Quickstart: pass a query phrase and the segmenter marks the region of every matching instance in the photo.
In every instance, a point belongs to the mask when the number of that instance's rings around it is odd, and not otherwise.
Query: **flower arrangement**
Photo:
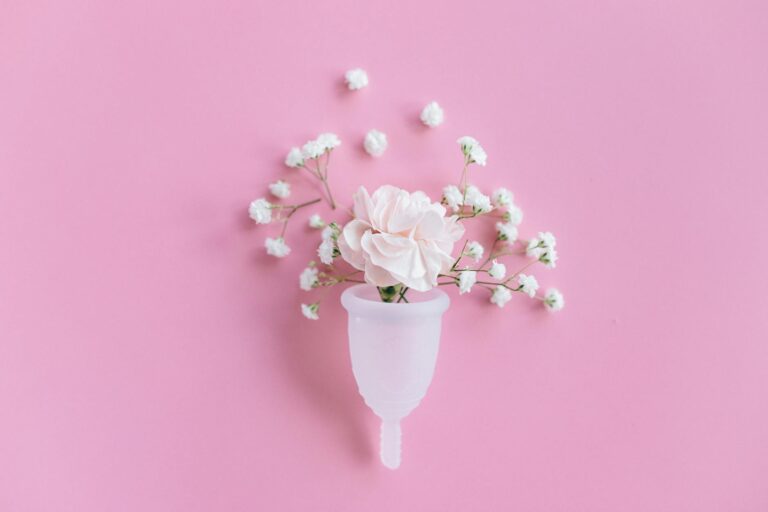
[[[460,296],[479,288],[485,290],[491,303],[502,309],[516,294],[539,300],[548,311],[558,311],[564,307],[564,296],[554,287],[541,294],[537,279],[529,271],[535,264],[554,269],[558,259],[555,236],[549,232],[541,232],[529,239],[520,238],[519,231],[524,215],[507,188],[497,188],[488,196],[469,181],[474,167],[486,167],[488,154],[474,137],[464,136],[457,140],[463,165],[458,183],[444,186],[439,201],[433,201],[422,191],[410,192],[391,185],[383,185],[371,193],[362,186],[353,195],[351,209],[337,220],[328,222],[318,213],[312,213],[308,225],[321,233],[315,261],[310,261],[299,277],[299,287],[306,292],[351,283],[367,283],[376,287],[381,301],[388,303],[409,303],[409,292],[425,292],[435,287],[456,286]],[[298,210],[325,202],[333,213],[341,212],[329,186],[329,165],[332,153],[341,146],[341,141],[335,133],[322,133],[300,147],[292,147],[285,158],[286,167],[307,172],[320,183],[324,197],[288,204],[292,191],[288,181],[278,180],[267,187],[273,199],[259,198],[250,203],[249,216],[258,224],[281,224],[279,235],[265,238],[266,253],[281,259],[292,254],[285,237],[289,221]],[[496,238],[485,244],[465,238],[465,223],[494,221]],[[381,157],[388,146],[386,134],[374,129],[365,134],[364,148],[372,156]],[[434,101],[426,105],[420,115],[422,122],[431,129],[444,122],[444,110]],[[353,92],[369,85],[368,75],[363,69],[353,69],[345,74],[345,83]],[[523,253],[529,260],[514,272],[508,272],[504,257]],[[319,319],[320,300],[301,304],[301,311],[307,319]]]

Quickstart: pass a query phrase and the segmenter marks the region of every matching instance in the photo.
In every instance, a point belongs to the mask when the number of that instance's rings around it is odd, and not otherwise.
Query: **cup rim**
[[[423,300],[406,303],[388,303],[364,297],[364,293],[370,294],[370,290],[376,288],[371,284],[358,284],[348,288],[341,294],[341,303],[348,312],[363,316],[368,314],[374,315],[404,317],[405,316],[429,316],[441,315],[448,309],[450,302],[448,295],[443,291],[435,287],[425,292],[418,292]]]

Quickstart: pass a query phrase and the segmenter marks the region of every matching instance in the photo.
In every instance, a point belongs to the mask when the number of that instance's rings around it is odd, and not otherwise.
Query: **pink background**
[[[0,6],[0,511],[507,510],[544,511],[768,511],[768,288],[766,222],[768,99],[766,3],[757,1],[493,2],[156,2],[3,2]],[[523,236],[545,228],[557,233],[562,261],[555,271],[536,270],[542,285],[556,284],[567,294],[566,310],[554,317],[519,297],[503,311],[490,306],[479,292],[455,301],[448,317],[435,380],[425,401],[404,424],[404,462],[396,473],[377,462],[377,422],[356,392],[346,349],[345,320],[334,293],[327,298],[317,324],[299,318],[297,276],[315,239],[298,222],[288,229],[297,256],[281,262],[263,256],[263,239],[275,229],[255,226],[245,216],[249,200],[265,194],[266,182],[288,176],[299,199],[316,196],[312,184],[281,166],[285,151],[324,130],[337,131],[345,142],[334,158],[330,181],[339,197],[348,197],[356,184],[398,184],[431,192],[459,178],[458,135],[479,137],[490,155],[488,167],[472,175],[482,188],[509,185],[526,213]],[[376,162],[361,151],[361,137],[372,126],[389,133],[391,148]],[[356,65],[370,71],[371,87],[353,95],[339,85],[343,70]],[[421,106],[435,98],[446,108],[446,124],[428,131],[416,121]]]

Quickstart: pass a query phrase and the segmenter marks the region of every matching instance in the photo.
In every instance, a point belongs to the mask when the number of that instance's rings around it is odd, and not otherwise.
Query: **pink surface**
[[[451,6],[443,2],[4,2],[0,7],[0,511],[508,510],[543,511],[768,511],[768,288],[766,220],[768,100],[766,4],[762,2],[474,2]],[[275,231],[254,226],[246,219],[246,204],[286,171],[280,163],[286,150],[323,130],[338,131],[345,143],[334,158],[330,181],[341,198],[359,182],[371,186],[387,182],[431,191],[458,178],[457,136],[479,137],[489,153],[489,166],[474,173],[477,185],[511,187],[526,214],[524,236],[545,228],[557,233],[562,260],[556,271],[536,271],[543,285],[557,284],[567,295],[567,309],[554,318],[519,298],[503,311],[489,306],[480,295],[455,300],[448,315],[434,384],[422,405],[404,422],[404,466],[392,473],[377,461],[377,422],[356,392],[345,344],[345,319],[335,296],[325,301],[322,320],[313,324],[298,317],[297,274],[307,261],[301,256],[278,262],[263,257],[262,239]],[[364,132],[373,126],[390,134],[390,151],[375,162],[359,149]],[[345,93],[338,80],[345,69],[360,65],[370,71],[371,87],[356,94]],[[421,106],[435,98],[446,108],[446,124],[428,131],[416,121]],[[313,196],[312,185],[291,174],[297,197]],[[296,252],[303,227],[291,226]]]

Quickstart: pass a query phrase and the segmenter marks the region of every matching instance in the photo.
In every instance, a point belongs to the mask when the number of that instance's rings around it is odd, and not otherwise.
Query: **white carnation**
[[[310,227],[314,229],[321,229],[325,227],[325,222],[324,222],[319,214],[315,214],[311,215],[308,221]]]
[[[282,180],[278,180],[278,181],[269,185],[269,190],[272,195],[278,198],[282,199],[286,198],[291,194],[290,185],[286,182]]]
[[[443,202],[450,208],[455,212],[459,210],[462,204],[463,196],[459,188],[454,185],[448,185],[443,190]]]
[[[526,294],[533,299],[539,287],[539,285],[534,275],[519,274],[518,278],[519,290]]]
[[[316,158],[320,156],[325,152],[326,148],[322,143],[317,140],[310,140],[304,144],[301,150],[304,159],[312,159]]]
[[[437,102],[432,101],[423,108],[420,117],[421,121],[427,126],[431,127],[435,127],[443,123],[444,119],[444,112]]]
[[[517,240],[518,236],[518,228],[513,224],[509,222],[507,223],[497,222],[496,227],[498,234],[497,238],[500,240],[510,242],[508,243],[513,243]]]
[[[499,308],[503,308],[507,302],[511,300],[512,295],[511,291],[507,288],[501,285],[497,285],[493,292],[489,302],[496,304]]]
[[[251,202],[249,208],[249,215],[257,224],[266,224],[272,221],[272,212],[271,210],[272,206],[265,198],[260,198]]]
[[[564,306],[564,298],[561,292],[555,288],[551,288],[546,291],[544,301],[545,307],[550,311],[555,312],[561,310]]]
[[[362,69],[356,68],[351,70],[350,70],[345,73],[345,80],[349,89],[352,90],[357,90],[367,86],[369,81],[367,73]]]
[[[302,155],[302,151],[297,147],[293,147],[286,156],[285,161],[285,165],[292,168],[297,168],[302,166],[304,158]]]
[[[382,155],[388,147],[388,143],[386,134],[373,128],[366,135],[364,141],[364,147],[367,152],[374,157],[378,157]]]
[[[319,303],[313,303],[308,305],[306,304],[301,304],[301,310],[303,315],[307,318],[313,320],[319,320],[318,310],[319,312]]]
[[[318,256],[322,263],[328,265],[332,265],[333,261],[335,249],[334,242],[332,238],[327,238],[329,239],[324,239],[318,248],[317,252]]]
[[[311,290],[318,282],[318,268],[310,266],[304,269],[300,275],[299,280],[301,289],[307,291]]]
[[[492,196],[492,200],[493,204],[497,207],[505,207],[511,205],[513,201],[513,196],[512,192],[505,188],[501,187],[493,191]]]
[[[470,292],[477,279],[477,272],[470,270],[466,270],[459,272],[459,293],[462,294]]]
[[[469,257],[475,259],[475,261],[479,261],[482,257],[484,253],[484,248],[480,243],[476,241],[471,241],[467,246],[464,254]]]
[[[341,142],[338,136],[334,133],[326,132],[327,133],[322,133],[316,138],[316,142],[326,150],[331,150],[341,145]]]
[[[506,274],[506,266],[502,263],[501,263],[494,259],[488,273],[491,278],[498,280],[500,280],[504,278]]]
[[[469,136],[465,136],[458,139],[458,142],[464,155],[469,157],[470,163],[476,163],[481,166],[485,166],[487,162],[487,154],[477,140]]]
[[[271,238],[267,238],[265,241],[266,250],[269,255],[277,257],[282,258],[288,255],[291,251],[290,247],[286,244],[283,238],[279,238],[275,239]]]

